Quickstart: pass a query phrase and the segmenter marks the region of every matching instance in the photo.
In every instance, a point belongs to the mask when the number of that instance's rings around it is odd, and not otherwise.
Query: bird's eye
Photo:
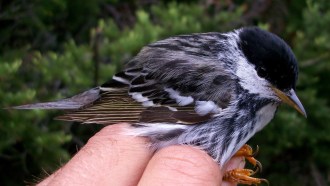
[[[258,68],[257,73],[259,77],[264,78],[265,78],[267,74],[265,69],[263,68]]]

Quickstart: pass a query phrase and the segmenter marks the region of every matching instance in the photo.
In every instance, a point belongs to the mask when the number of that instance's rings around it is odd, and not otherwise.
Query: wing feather
[[[88,123],[111,124],[119,122],[146,123],[174,123],[195,124],[209,119],[218,114],[229,105],[230,101],[235,100],[235,83],[237,80],[232,72],[224,70],[224,63],[218,59],[219,50],[221,53],[221,45],[219,42],[219,34],[198,34],[200,35],[181,36],[169,38],[149,45],[143,48],[139,54],[126,64],[126,68],[100,87],[100,95],[97,100],[87,106],[75,111],[56,118],[58,119]]]
[[[151,123],[155,122],[178,123],[191,124],[209,119],[209,116],[200,116],[194,112],[194,108],[190,106],[191,107],[183,107],[172,109],[170,108],[177,105],[161,105],[150,107],[145,107],[140,103],[135,100],[126,92],[122,92],[122,94],[108,92],[105,94],[101,94],[100,98],[92,104],[79,110],[73,111],[65,114],[56,118],[56,119],[68,121],[74,121],[86,123],[111,124],[120,122],[139,123]]]

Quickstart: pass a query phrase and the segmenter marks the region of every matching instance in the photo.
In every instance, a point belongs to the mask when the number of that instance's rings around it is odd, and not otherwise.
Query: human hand
[[[154,186],[161,185],[212,185],[231,186],[236,184],[222,181],[222,174],[227,170],[244,167],[244,159],[237,157],[230,160],[226,167],[221,170],[216,162],[204,152],[194,147],[180,145],[167,147],[160,150],[154,154],[146,147],[148,140],[143,138],[124,135],[122,131],[129,126],[125,124],[118,124],[105,127],[88,141],[88,142],[68,163],[37,185],[41,186],[48,185],[113,185],[117,186],[150,185]]]

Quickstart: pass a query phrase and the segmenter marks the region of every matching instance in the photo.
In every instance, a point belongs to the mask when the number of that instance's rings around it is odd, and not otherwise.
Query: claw
[[[251,185],[257,185],[262,183],[263,182],[267,183],[268,186],[270,184],[269,183],[266,179],[250,177],[260,171],[261,173],[262,169],[262,164],[253,157],[256,156],[259,151],[259,146],[257,146],[255,151],[253,153],[253,150],[249,145],[245,144],[238,150],[234,156],[242,156],[256,168],[255,171],[248,169],[236,169],[226,172],[224,176],[224,180],[237,183]]]
[[[257,144],[256,149],[251,156],[254,157],[258,154],[259,150],[259,146]],[[251,149],[252,149],[252,148],[251,147]]]
[[[259,168],[259,171],[262,172],[262,164],[258,161],[256,159],[256,166],[255,167]]]
[[[257,160],[253,157],[245,157],[247,161],[248,160],[255,168],[256,166],[257,170],[258,168],[261,173],[262,171],[262,164]]]
[[[262,183],[263,182],[267,183],[268,186],[269,184],[269,183],[266,179],[250,177],[258,171],[258,169],[255,171],[248,169],[234,169],[224,173],[223,179],[226,181],[233,182],[241,184],[252,185],[258,185]]]
[[[257,173],[257,171],[258,173],[260,169],[257,167],[255,171],[251,172],[250,176],[251,175],[253,175]]]

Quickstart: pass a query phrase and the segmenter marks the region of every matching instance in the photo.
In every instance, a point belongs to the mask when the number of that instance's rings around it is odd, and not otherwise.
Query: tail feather
[[[70,98],[65,99],[56,101],[54,102],[49,102],[30,104],[11,107],[14,109],[50,109],[69,110],[79,109],[81,108],[92,103],[100,97],[100,89],[98,88],[94,88],[77,95]]]

